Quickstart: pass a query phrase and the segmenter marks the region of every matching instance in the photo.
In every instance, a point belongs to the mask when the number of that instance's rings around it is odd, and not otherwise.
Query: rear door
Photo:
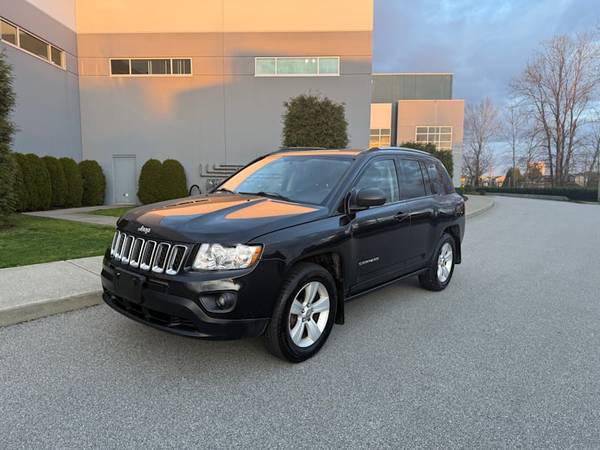
[[[386,196],[386,204],[357,212],[350,225],[352,252],[352,263],[356,265],[354,271],[356,278],[353,283],[353,291],[357,292],[397,276],[405,270],[405,261],[407,257],[405,250],[406,241],[410,238],[409,231],[410,225],[405,202],[401,200],[399,191],[396,162],[394,156],[377,158],[370,161],[361,172],[353,186],[357,190],[364,188],[376,188],[382,190]]]
[[[406,266],[409,271],[417,270],[425,266],[429,260],[433,250],[437,209],[432,194],[428,176],[425,165],[417,158],[399,157],[398,161],[401,196],[406,203],[406,207],[410,218],[410,237],[407,241],[407,259]]]

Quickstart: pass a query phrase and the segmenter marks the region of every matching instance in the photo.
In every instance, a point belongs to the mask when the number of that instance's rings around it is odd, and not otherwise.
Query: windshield
[[[281,154],[277,154],[266,157],[243,169],[221,185],[217,190],[228,190],[236,193],[255,194],[302,203],[322,204],[352,163],[351,159],[344,157],[337,157],[313,155],[304,155],[300,156]]]

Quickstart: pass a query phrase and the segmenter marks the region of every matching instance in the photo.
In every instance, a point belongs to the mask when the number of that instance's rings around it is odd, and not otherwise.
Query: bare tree
[[[526,149],[524,148],[528,141],[528,134],[530,134],[529,117],[528,111],[518,104],[513,102],[507,106],[502,118],[501,137],[507,142],[509,146],[512,174],[510,180],[512,188],[516,187],[517,178],[515,175],[517,167],[517,163],[523,158]],[[527,170],[527,165],[524,169]]]
[[[499,123],[497,110],[490,98],[485,98],[480,103],[467,105],[465,113],[465,148],[463,154],[463,172],[469,179],[471,184],[478,188],[482,175],[488,171],[493,166],[493,154],[490,147],[490,142],[499,132]]]
[[[514,80],[511,86],[514,95],[528,106],[543,134],[544,147],[553,185],[563,185],[568,179],[569,171],[574,161],[574,153],[580,143],[578,131],[584,114],[597,92],[600,82],[600,47],[593,34],[580,34],[575,37],[560,35],[544,43],[520,76]]]

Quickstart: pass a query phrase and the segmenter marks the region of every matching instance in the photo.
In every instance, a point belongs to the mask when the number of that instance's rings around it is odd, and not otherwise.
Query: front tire
[[[437,246],[433,257],[427,271],[419,276],[420,285],[427,290],[436,291],[440,291],[446,288],[450,282],[453,274],[455,264],[456,246],[454,239],[451,235],[444,233]]]
[[[334,281],[330,273],[321,266],[313,263],[299,263],[292,271],[284,283],[279,300],[276,305],[270,322],[265,334],[267,347],[274,355],[292,362],[301,362],[315,355],[322,347],[330,334],[335,318],[337,303],[337,294]]]

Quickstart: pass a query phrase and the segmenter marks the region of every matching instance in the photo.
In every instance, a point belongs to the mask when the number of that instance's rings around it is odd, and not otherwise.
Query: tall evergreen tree
[[[16,162],[12,153],[11,148],[13,135],[15,131],[15,127],[11,119],[11,114],[15,105],[15,95],[12,85],[12,71],[11,67],[5,60],[4,54],[0,52],[0,225],[6,224],[10,215],[15,211],[16,201],[15,192],[16,166]]]

